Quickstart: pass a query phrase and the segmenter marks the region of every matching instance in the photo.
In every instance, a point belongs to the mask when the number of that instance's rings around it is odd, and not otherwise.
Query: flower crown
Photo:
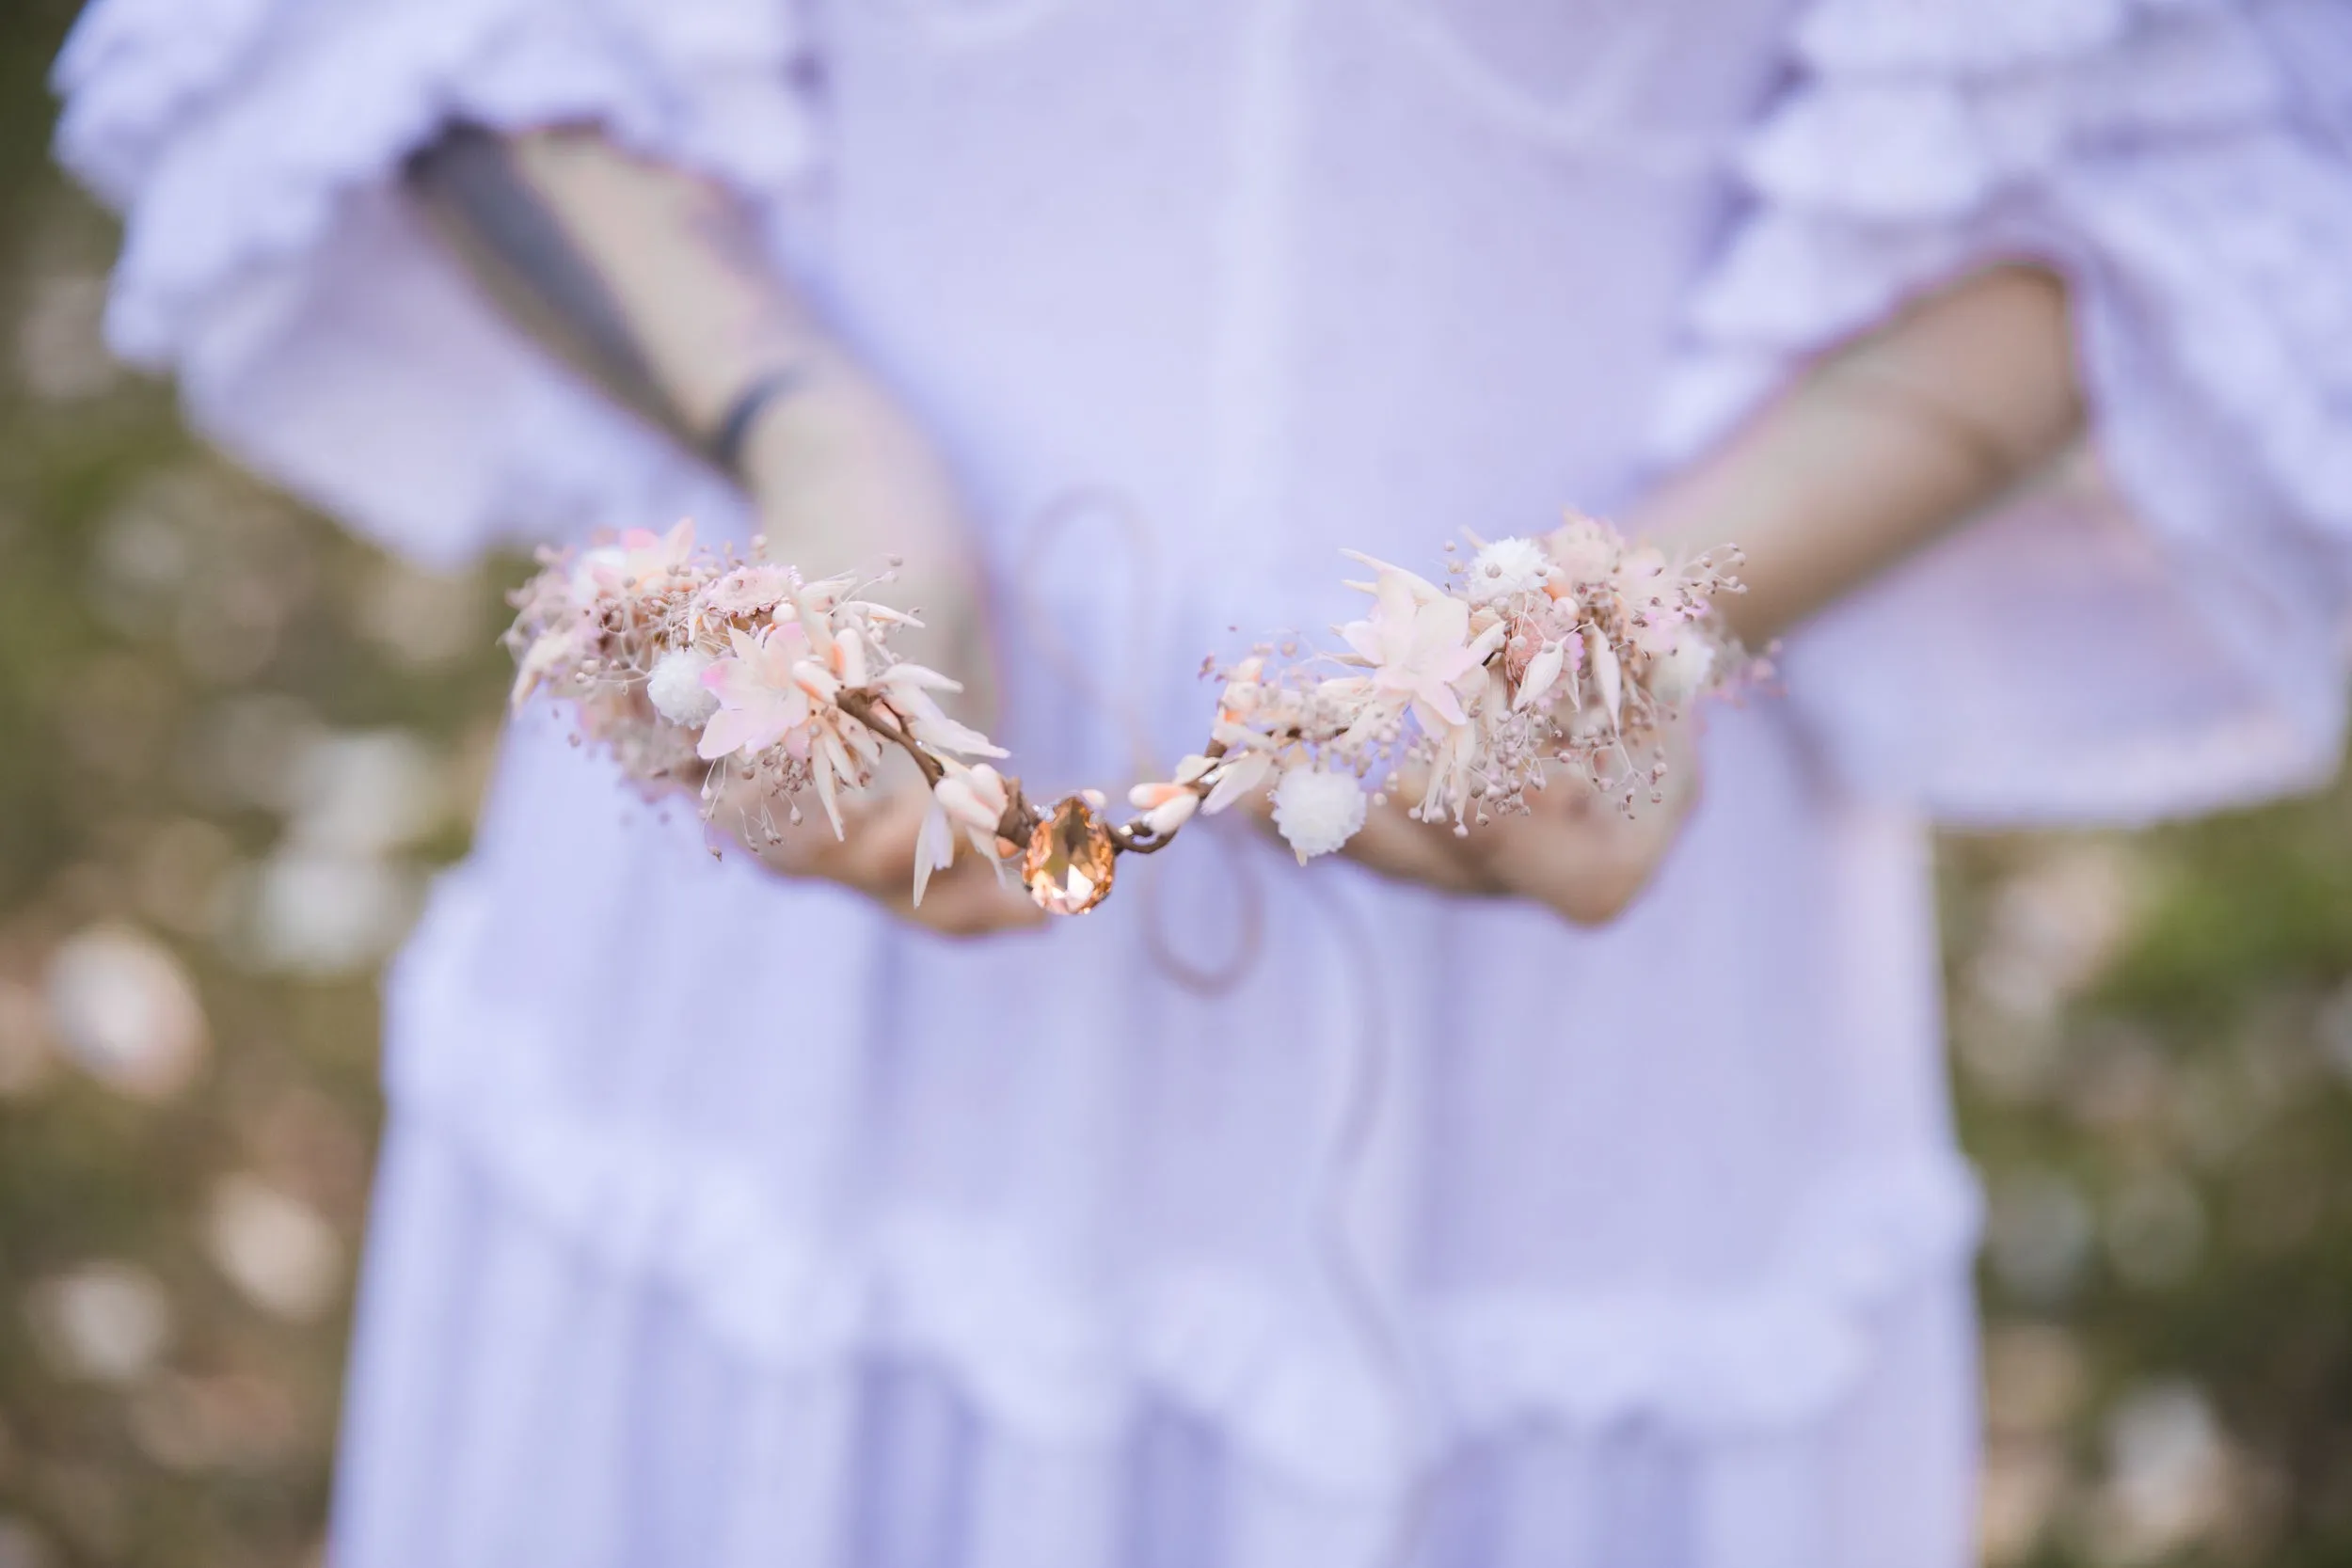
[[[1163,849],[1195,815],[1215,815],[1260,792],[1300,862],[1342,848],[1364,822],[1367,807],[1412,787],[1411,816],[1465,833],[1498,812],[1521,811],[1555,766],[1630,810],[1665,777],[1661,728],[1698,696],[1737,683],[1749,661],[1711,609],[1719,595],[1742,592],[1730,547],[1678,562],[1574,515],[1548,536],[1479,542],[1440,585],[1390,563],[1345,551],[1371,572],[1369,614],[1335,629],[1343,648],[1276,667],[1265,645],[1231,666],[1203,665],[1223,683],[1208,742],[1163,781],[1134,785],[1129,820],[1108,822],[1102,794],[1089,790],[1038,809],[993,761],[1009,753],[938,705],[958,682],[892,653],[891,637],[919,621],[866,594],[890,578],[806,579],[784,564],[696,547],[691,522],[578,551],[541,551],[542,570],[515,594],[516,705],[541,689],[576,706],[580,731],[643,784],[697,787],[707,817],[730,768],[801,822],[800,801],[813,793],[836,836],[845,834],[841,798],[875,787],[888,748],[907,753],[931,793],[914,867],[914,896],[966,846],[1053,913],[1083,913],[1109,894],[1119,855]]]

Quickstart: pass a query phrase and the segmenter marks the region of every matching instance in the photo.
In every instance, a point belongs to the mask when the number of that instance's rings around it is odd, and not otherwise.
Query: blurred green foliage
[[[96,337],[113,231],[47,165],[45,69],[74,8],[65,0],[15,0],[0,23],[0,1568],[119,1563],[180,1568],[315,1562],[326,1512],[340,1364],[376,1116],[374,964],[399,933],[423,873],[458,853],[500,703],[498,568],[440,579],[392,564],[204,453],[181,428],[167,391],[108,364]],[[2352,1564],[2352,791],[2145,835],[1955,840],[1944,851],[1948,976],[1963,1132],[1988,1185],[1986,1553],[2007,1564]]]
[[[46,69],[74,8],[61,0],[17,0],[0,10],[0,1568],[315,1562],[326,1508],[339,1378],[376,1117],[374,965],[405,924],[423,874],[457,854],[500,702],[499,570],[444,580],[400,569],[207,454],[182,428],[168,389],[109,363],[96,335],[115,230],[49,166]]]
[[[1945,846],[1946,940],[1963,1138],[1988,1183],[1988,1543],[1999,1560],[2040,1565],[2128,1563],[2352,1564],[2352,789],[2140,835],[1951,842]]]

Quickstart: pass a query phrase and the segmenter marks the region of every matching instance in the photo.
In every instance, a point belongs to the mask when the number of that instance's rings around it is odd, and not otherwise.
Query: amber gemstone
[[[1036,903],[1050,913],[1077,915],[1096,906],[1110,891],[1115,868],[1115,851],[1109,829],[1084,800],[1073,797],[1061,801],[1033,833],[1024,860],[1024,879]]]

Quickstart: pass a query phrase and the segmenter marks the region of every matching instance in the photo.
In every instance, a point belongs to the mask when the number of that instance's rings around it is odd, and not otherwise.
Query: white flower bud
[[[1362,827],[1368,804],[1359,780],[1352,775],[1299,766],[1285,773],[1274,791],[1274,822],[1301,862],[1340,849]]]
[[[1145,812],[1140,819],[1153,834],[1163,836],[1175,832],[1197,813],[1202,798],[1197,793],[1188,789],[1171,795]]]
[[[700,728],[717,712],[718,697],[702,685],[702,675],[714,663],[712,657],[693,647],[672,650],[656,661],[647,685],[648,697],[659,713],[671,722],[690,729]]]

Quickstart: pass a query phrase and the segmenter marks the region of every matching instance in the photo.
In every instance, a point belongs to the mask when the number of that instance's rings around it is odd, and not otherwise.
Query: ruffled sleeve
[[[126,231],[107,323],[113,347],[131,361],[177,372],[192,422],[237,456],[388,544],[427,561],[452,562],[491,544],[729,506],[721,486],[660,437],[617,412],[503,324],[428,237],[396,186],[402,161],[453,117],[504,126],[595,119],[628,146],[728,183],[777,228],[813,165],[803,46],[791,0],[95,0],[56,65],[61,159],[125,216]]]
[[[1662,412],[1660,452],[1674,461],[1711,443],[1820,350],[1883,319],[1908,298],[1997,260],[2038,259],[2067,276],[2093,432],[2083,460],[2019,503],[1975,523],[1791,638],[1784,662],[1789,699],[1850,784],[1964,822],[2139,819],[2241,801],[2324,781],[2344,749],[2352,576],[2352,12],[2330,0],[1815,0],[1795,26],[1796,77],[1746,142],[1739,166],[1755,199],[1694,301],[1689,346]]]

